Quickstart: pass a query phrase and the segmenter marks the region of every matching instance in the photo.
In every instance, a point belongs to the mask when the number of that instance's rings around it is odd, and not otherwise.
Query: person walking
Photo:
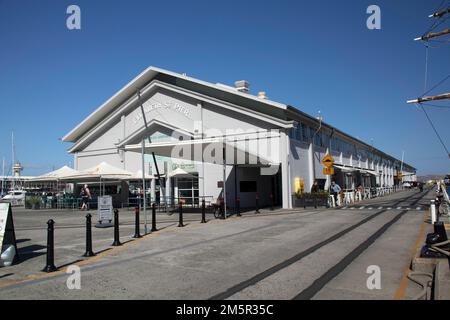
[[[88,202],[91,197],[90,191],[86,183],[81,190],[81,191],[80,195],[82,199],[82,205],[81,210],[89,210],[88,203]]]
[[[342,190],[340,186],[333,180],[331,183],[330,190],[331,188],[331,194],[334,198],[336,203],[337,203],[338,197],[339,195]]]

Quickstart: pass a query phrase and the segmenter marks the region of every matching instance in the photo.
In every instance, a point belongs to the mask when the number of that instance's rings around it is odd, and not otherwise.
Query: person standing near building
[[[330,190],[331,188],[331,194],[334,198],[337,204],[337,202],[338,196],[342,189],[341,188],[334,180],[331,183]]]
[[[311,188],[311,193],[315,193],[319,192],[319,186],[317,180],[314,180],[314,182]]]
[[[89,210],[88,203],[88,202],[91,197],[90,191],[86,183],[83,188],[81,190],[82,205],[81,210]]]

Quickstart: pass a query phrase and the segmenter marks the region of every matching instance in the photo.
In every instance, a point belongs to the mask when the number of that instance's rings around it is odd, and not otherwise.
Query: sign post
[[[4,251],[13,246],[15,250],[15,254],[10,263],[13,263],[19,258],[15,233],[14,225],[12,215],[11,203],[0,203],[0,255],[4,254]]]
[[[98,221],[99,223],[95,225],[95,227],[100,228],[104,228],[111,227],[113,226],[112,221],[113,217],[113,213],[112,196],[109,195],[105,196],[98,197]]]
[[[329,154],[327,154],[322,160],[322,162],[325,166],[325,168],[323,168],[323,174],[326,175],[334,175],[334,168],[332,168],[333,163],[334,165],[334,160],[332,156]]]

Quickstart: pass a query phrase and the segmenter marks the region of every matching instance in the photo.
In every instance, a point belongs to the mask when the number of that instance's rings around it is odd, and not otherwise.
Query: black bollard
[[[119,211],[118,209],[114,209],[114,241],[112,245],[113,246],[118,246],[122,245],[119,238],[120,238],[119,235]]]
[[[270,210],[273,211],[274,209],[274,202],[273,195],[271,192],[270,196],[271,206]]]
[[[92,236],[91,217],[92,217],[91,214],[87,214],[86,217],[86,251],[83,256],[86,257],[90,257],[95,256],[95,254],[92,249]]]
[[[240,199],[238,196],[236,199],[235,207],[236,211],[236,215],[240,217],[241,217],[240,206]]]
[[[154,202],[152,205],[152,225],[151,232],[155,232],[159,230],[157,228],[156,225],[156,205]]]
[[[179,223],[178,227],[184,227],[183,222],[183,207],[182,202],[179,202]]]
[[[47,245],[47,250],[46,265],[42,271],[49,273],[52,272],[56,271],[57,269],[54,263],[54,222],[51,218],[47,223],[48,224]]]
[[[260,213],[259,208],[259,198],[258,194],[256,194],[255,201],[255,214]]]
[[[225,219],[225,203],[223,198],[221,198],[220,201],[220,219]]]
[[[140,210],[138,206],[136,206],[135,209],[135,235],[134,233],[133,238],[141,238],[140,231]]]
[[[206,223],[205,210],[206,209],[205,206],[205,199],[202,199],[202,205],[201,210],[202,218],[201,223]]]

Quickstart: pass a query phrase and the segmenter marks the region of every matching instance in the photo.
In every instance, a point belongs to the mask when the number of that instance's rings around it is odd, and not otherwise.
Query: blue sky
[[[73,157],[67,153],[68,144],[58,140],[125,84],[150,65],[161,67],[214,83],[233,84],[235,80],[246,79],[250,82],[252,94],[264,89],[270,99],[293,105],[314,116],[320,110],[326,122],[369,143],[373,139],[374,146],[399,158],[404,149],[406,162],[417,167],[420,174],[449,173],[449,160],[422,112],[404,101],[424,93],[425,47],[411,39],[424,33],[433,20],[426,17],[440,4],[442,0],[420,0],[274,1],[214,1],[210,0],[158,1],[134,1],[64,0],[44,1],[0,0],[0,158],[5,157],[7,162],[11,161],[11,131],[14,130],[17,157],[25,166],[24,175],[36,175],[72,162]],[[429,50],[428,83],[429,88],[450,73],[450,44],[435,42]],[[450,109],[429,108],[429,114],[449,148]],[[81,9],[81,30],[67,30],[66,25],[66,7],[76,3]],[[371,3],[381,7],[381,30],[367,30],[366,25],[366,9]],[[431,93],[444,93],[450,85],[448,81]]]

